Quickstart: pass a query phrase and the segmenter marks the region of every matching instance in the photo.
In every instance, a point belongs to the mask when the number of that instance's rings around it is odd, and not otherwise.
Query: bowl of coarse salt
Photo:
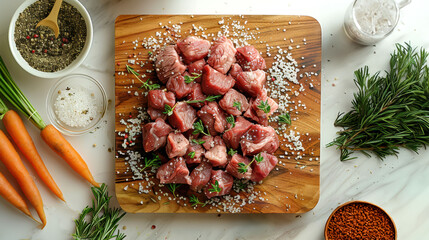
[[[102,85],[96,80],[89,76],[81,74],[74,74],[63,77],[54,84],[49,91],[46,102],[48,117],[51,123],[61,132],[66,135],[73,136],[83,135],[84,134],[93,131],[101,122],[105,114],[107,107],[107,95]]]

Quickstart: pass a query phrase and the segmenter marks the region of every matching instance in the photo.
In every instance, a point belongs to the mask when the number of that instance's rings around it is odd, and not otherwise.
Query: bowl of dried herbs
[[[57,78],[68,74],[80,65],[84,60],[88,54],[92,43],[93,33],[93,29],[91,19],[84,6],[78,0],[65,0],[62,4],[58,16],[58,23],[60,32],[58,38],[50,28],[42,26],[35,28],[38,22],[48,16],[54,4],[54,0],[27,0],[19,6],[12,18],[10,23],[8,35],[9,45],[13,56],[20,66],[32,75],[43,78]]]

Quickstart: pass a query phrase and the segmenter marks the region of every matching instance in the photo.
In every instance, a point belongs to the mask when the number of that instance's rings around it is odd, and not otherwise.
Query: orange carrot
[[[8,170],[17,181],[20,187],[24,194],[31,204],[36,210],[41,220],[44,228],[46,224],[46,218],[43,207],[43,202],[39,191],[36,185],[23,163],[14,147],[5,134],[0,129],[0,159]]]
[[[30,212],[26,203],[24,199],[18,193],[0,171],[0,196],[1,196],[6,200],[24,213],[30,217],[34,219]]]
[[[9,110],[4,114],[3,121],[5,127],[11,137],[21,152],[30,163],[35,170],[38,175],[41,179],[56,196],[62,200],[65,201],[62,193],[50,174],[38,152],[31,137],[30,136],[18,114],[14,110]]]
[[[73,147],[62,135],[56,128],[51,125],[47,125],[41,132],[42,139],[47,143],[49,147],[65,160],[72,168],[76,172],[84,178],[94,186],[98,187],[101,185],[95,181],[92,175],[89,170],[88,166],[79,154]]]

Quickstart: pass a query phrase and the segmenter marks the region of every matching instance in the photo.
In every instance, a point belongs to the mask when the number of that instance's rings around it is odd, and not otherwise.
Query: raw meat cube
[[[256,124],[250,127],[248,131],[244,134],[240,142],[241,147],[244,156],[249,155],[255,155],[261,152],[265,151],[269,153],[274,153],[278,149],[279,145],[279,140],[277,135],[274,129],[270,126],[266,127]]]
[[[189,146],[189,141],[180,133],[175,133],[173,132],[169,134],[167,138],[166,151],[168,157],[171,158],[177,157],[181,157],[185,155]]]
[[[263,160],[259,163],[255,160],[252,164],[253,171],[251,176],[251,180],[255,182],[258,182],[262,180],[269,175],[269,174],[274,168],[278,162],[278,158],[273,155],[269,154],[265,152],[260,153],[260,154],[263,158]]]
[[[171,126],[178,129],[182,132],[185,132],[191,129],[192,129],[194,121],[195,121],[197,117],[196,110],[189,105],[185,102],[178,102],[173,110],[173,111],[172,115],[168,117],[168,120]]]
[[[215,167],[225,167],[228,161],[228,159],[227,150],[225,145],[215,145],[214,147],[209,150],[205,152],[205,158],[209,160],[210,164]]]
[[[235,82],[235,81],[231,76],[227,76],[219,72],[212,68],[208,65],[205,65],[203,69],[203,73],[201,85],[202,89],[203,92],[208,95],[224,95],[230,89],[234,86]]]
[[[257,49],[253,46],[242,46],[244,47],[237,48],[237,50],[236,57],[237,61],[243,69],[243,70],[248,71],[262,70],[266,69],[266,64],[264,59],[260,54]]]
[[[150,108],[150,106],[147,110],[148,115],[150,116],[151,120],[155,120],[159,118],[163,119],[164,120],[168,119],[167,118],[167,115],[162,112],[165,110],[161,110]]]
[[[160,181],[161,184],[172,183],[191,184],[191,180],[189,175],[189,171],[186,165],[185,160],[181,157],[173,159],[172,159],[158,168],[156,176]]]
[[[169,125],[165,123],[163,119],[159,118],[154,122],[151,122],[146,124],[142,127],[143,147],[146,153],[147,152],[155,151],[162,147],[166,144],[167,135],[173,130]]]
[[[194,36],[189,36],[183,40],[180,40],[177,42],[177,46],[180,52],[183,56],[187,62],[191,62],[202,59],[208,55],[211,45],[211,43],[207,40],[202,39]]]
[[[233,184],[233,177],[229,174],[222,170],[212,170],[211,174],[211,178],[209,182],[209,185],[207,185],[204,191],[205,194],[209,199],[216,196],[220,196],[224,195],[229,194],[232,188]],[[220,191],[215,191],[218,190]]]
[[[231,66],[230,72],[229,70],[229,75],[233,77],[235,79],[236,79],[238,74],[241,72],[243,72],[243,70],[239,64],[235,63]]]
[[[178,54],[175,48],[175,45],[168,45],[160,50],[156,57],[155,63],[155,67],[158,78],[161,82],[165,84],[169,78],[181,75],[185,72],[186,66],[182,63]]]
[[[242,94],[234,89],[230,89],[223,97],[219,102],[219,105],[226,113],[231,114],[235,116],[239,116],[249,108],[249,104],[247,98]]]
[[[164,111],[165,105],[170,105],[168,106],[173,107],[175,103],[175,97],[174,93],[170,92],[167,92],[163,90],[157,90],[150,90],[148,93],[148,107],[153,109],[162,110]]]
[[[186,161],[187,164],[196,164],[201,163],[202,159],[203,159],[205,150],[204,149],[202,145],[193,143],[191,142],[186,153],[184,157]],[[193,154],[190,153],[194,152],[193,153]]]
[[[191,88],[191,92],[188,94],[187,99],[190,100],[202,100],[206,99],[206,95],[204,95],[202,91],[201,86],[199,83],[194,83]],[[196,103],[188,103],[192,106],[194,107],[201,108],[203,105],[204,107],[204,102],[200,102]]]
[[[210,49],[210,55],[208,59],[207,63],[222,74],[226,74],[229,70],[231,66],[235,61],[235,57],[236,51],[233,44],[227,37],[223,36],[221,36],[214,42]]]
[[[243,173],[239,172],[239,163],[242,163],[246,165],[247,167],[251,161],[246,157],[241,156],[243,155],[238,154],[234,154],[231,159],[226,168],[226,172],[239,179],[250,179],[252,175],[252,170],[251,166],[248,166],[247,168],[247,172]]]
[[[203,67],[207,64],[206,63],[204,59],[200,59],[200,60],[194,62],[189,65],[188,66],[188,71],[191,77],[194,77],[196,73],[197,74],[202,75],[203,71]],[[201,76],[194,80],[194,82],[200,83],[202,78]]]
[[[261,94],[263,88],[266,80],[265,73],[265,72],[261,70],[257,70],[255,71],[245,72],[241,72],[237,75],[236,82],[236,87],[243,92],[253,97],[256,97]]]
[[[250,101],[250,106],[248,110],[244,113],[244,116],[253,120],[264,126],[268,126],[268,119],[278,108],[278,104],[271,98],[267,96],[267,92],[264,88],[261,95],[260,95],[255,99]],[[266,113],[258,106],[262,106],[261,102],[267,103],[270,107],[270,112]]]
[[[215,102],[209,102],[208,104],[204,106],[199,110],[197,114],[200,119],[202,120],[203,124],[208,130],[211,135],[216,135],[220,133],[224,132],[226,125],[227,125],[225,113],[219,107],[219,105]]]
[[[198,191],[202,189],[206,186],[210,179],[212,170],[212,166],[208,163],[204,161],[203,161],[191,172],[190,176],[191,180],[191,184],[190,189],[194,191]]]
[[[207,135],[203,136],[201,140],[205,141],[202,145],[206,150],[210,150],[212,148],[217,145],[221,145],[226,146],[223,140],[220,136],[205,136]]]
[[[172,77],[167,81],[166,88],[170,91],[174,93],[177,99],[181,99],[186,96],[192,91],[191,88],[191,84],[187,84],[183,76],[179,75],[179,76]]]
[[[236,125],[231,129],[227,131],[223,134],[223,139],[227,146],[232,148],[237,150],[240,144],[240,141],[242,137],[249,129],[253,124],[244,118],[240,116],[238,116],[235,121]]]

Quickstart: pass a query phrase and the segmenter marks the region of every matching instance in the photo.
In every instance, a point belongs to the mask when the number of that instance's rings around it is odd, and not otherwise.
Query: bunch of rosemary
[[[355,159],[350,155],[357,150],[370,157],[370,151],[382,160],[388,155],[397,155],[400,147],[408,149],[417,153],[420,148],[425,147],[429,142],[429,69],[426,64],[428,53],[423,49],[417,51],[408,44],[403,45],[397,44],[396,49],[390,58],[390,71],[386,71],[385,76],[380,76],[379,72],[371,76],[368,71],[368,67],[355,71],[355,83],[358,88],[358,92],[354,94],[352,110],[346,113],[340,113],[334,123],[335,126],[344,128],[337,134],[340,135],[327,146],[336,146],[341,152],[340,161]]]
[[[107,187],[104,183],[99,187],[92,187],[91,189],[93,193],[95,201],[92,201],[92,207],[85,207],[77,220],[75,220],[76,230],[73,235],[73,239],[78,240],[110,240],[108,239],[122,240],[126,237],[125,234],[119,232],[118,227],[118,223],[125,213],[121,213],[121,209],[109,207],[109,204],[111,196],[108,196]]]

